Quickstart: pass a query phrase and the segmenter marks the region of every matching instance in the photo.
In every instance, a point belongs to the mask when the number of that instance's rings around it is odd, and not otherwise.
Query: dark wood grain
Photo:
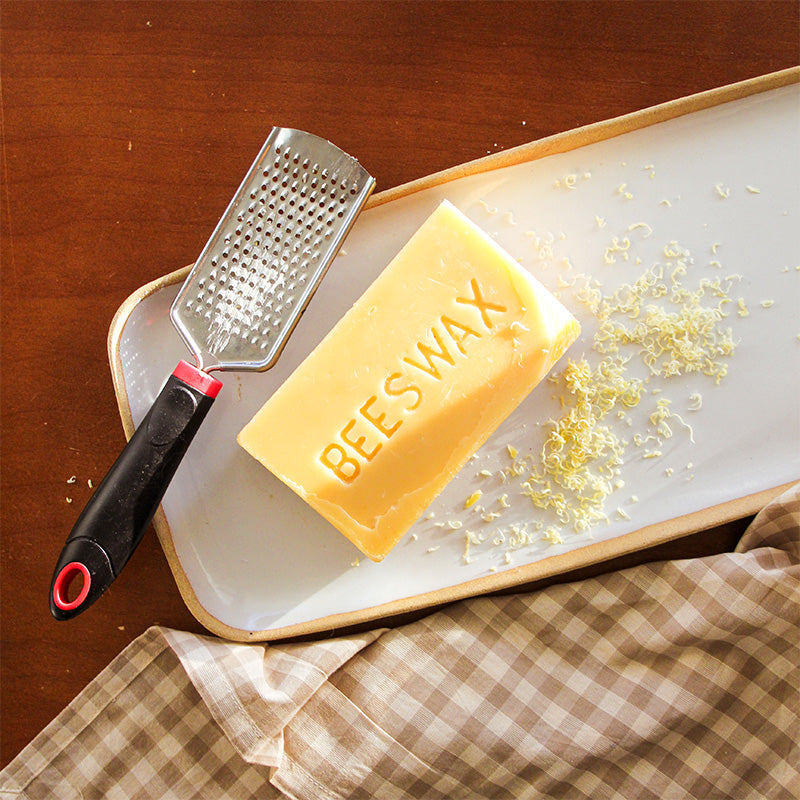
[[[153,623],[200,631],[182,603],[156,538],[151,530],[121,577],[91,611],[67,624],[51,619],[46,598],[53,565],[79,509],[124,442],[108,369],[105,334],[116,308],[137,287],[194,259],[272,125],[294,126],[323,134],[360,159],[384,189],[497,150],[696,92],[798,64],[798,4],[794,2],[280,2],[4,2],[2,14],[2,661],[2,765],[15,755],[132,639]],[[744,521],[616,561],[613,569],[647,559],[700,555],[733,547]]]

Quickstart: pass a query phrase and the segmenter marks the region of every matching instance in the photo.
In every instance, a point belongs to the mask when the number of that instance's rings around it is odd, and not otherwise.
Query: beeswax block
[[[435,210],[370,287],[239,434],[238,443],[303,498],[373,561],[382,560],[467,460],[552,367],[579,333],[578,323],[559,301],[479,228],[446,200]]]

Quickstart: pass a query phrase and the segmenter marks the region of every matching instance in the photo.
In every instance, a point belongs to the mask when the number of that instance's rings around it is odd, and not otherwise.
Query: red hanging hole
[[[91,578],[88,568],[80,562],[71,562],[64,566],[57,576],[53,588],[53,599],[56,606],[65,611],[72,610],[80,606],[88,595],[91,583]],[[73,600],[69,600],[70,590],[77,579],[81,579],[81,584],[77,594]]]

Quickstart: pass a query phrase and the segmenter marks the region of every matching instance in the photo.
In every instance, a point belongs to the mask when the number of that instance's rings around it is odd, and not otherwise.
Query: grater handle
[[[85,507],[72,530],[57,562],[50,588],[50,611],[57,620],[66,620],[78,615],[96,600],[116,578],[145,533],[181,460],[221,387],[221,382],[185,361],[180,361],[145,417]],[[69,598],[70,585],[77,579],[82,579],[82,584],[75,597]]]

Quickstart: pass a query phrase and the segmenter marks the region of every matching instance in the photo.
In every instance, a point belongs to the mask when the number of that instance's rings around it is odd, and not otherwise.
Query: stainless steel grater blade
[[[375,180],[353,158],[325,139],[295,129],[274,128],[184,283],[170,310],[171,320],[203,370],[266,370],[274,364],[373,188]]]

